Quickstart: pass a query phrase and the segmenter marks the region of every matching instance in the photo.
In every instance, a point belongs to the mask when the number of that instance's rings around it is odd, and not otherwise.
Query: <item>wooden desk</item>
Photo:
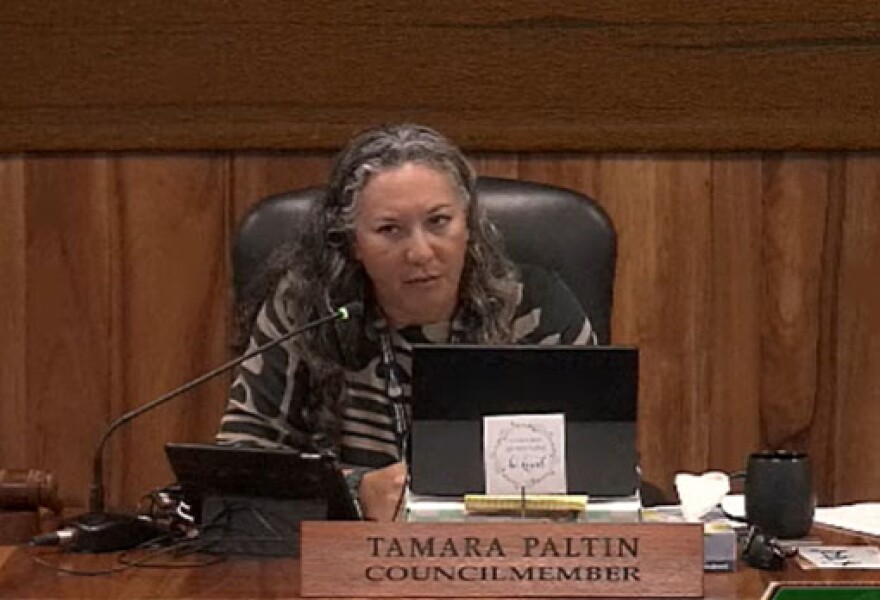
[[[27,554],[36,550],[6,546],[0,548],[0,599],[53,598],[150,598],[171,599],[204,598],[297,598],[299,587],[298,561],[294,559],[265,559],[234,557],[222,562],[201,568],[169,569],[133,568],[108,576],[83,577],[61,574],[33,562]],[[757,600],[771,581],[835,581],[880,582],[880,572],[867,570],[805,571],[790,563],[783,572],[763,572],[740,565],[736,573],[705,574],[705,598],[712,600],[744,599]],[[67,567],[79,569],[98,569],[117,565],[116,557],[66,554],[49,554],[48,558]],[[878,539],[817,528],[814,533],[830,544],[877,543]]]

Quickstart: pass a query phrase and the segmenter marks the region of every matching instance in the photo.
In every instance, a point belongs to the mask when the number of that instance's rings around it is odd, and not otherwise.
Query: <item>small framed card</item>
[[[486,479],[486,494],[548,494],[565,494],[567,490],[565,467],[565,416],[561,414],[529,414],[489,416],[483,417],[484,441],[484,455]]]

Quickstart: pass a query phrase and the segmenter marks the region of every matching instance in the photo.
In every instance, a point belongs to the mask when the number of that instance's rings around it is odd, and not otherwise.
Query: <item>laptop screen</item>
[[[358,512],[353,503],[343,476],[334,458],[326,455],[309,454],[286,449],[251,448],[193,443],[166,443],[165,448],[166,455],[179,483],[190,501],[199,504],[206,496],[290,499],[325,499],[328,504],[327,517],[332,520],[348,520],[358,518]]]
[[[548,346],[522,345],[500,346],[416,344],[413,348],[412,391],[412,426],[409,458],[412,492],[419,495],[460,496],[466,493],[483,493],[485,489],[482,417],[491,415],[563,413],[566,420],[566,474],[569,493],[584,493],[593,496],[630,496],[636,492],[639,481],[637,469],[636,426],[638,387],[638,349],[630,347],[589,346]]]

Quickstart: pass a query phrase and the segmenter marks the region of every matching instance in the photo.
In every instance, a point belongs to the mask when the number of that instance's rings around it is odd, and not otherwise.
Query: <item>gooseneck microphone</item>
[[[339,320],[344,321],[360,316],[363,312],[363,305],[359,302],[350,302],[328,315],[310,322],[239,356],[137,408],[122,415],[110,424],[100,439],[93,461],[93,476],[89,504],[89,512],[65,521],[59,531],[35,537],[32,541],[35,545],[63,544],[76,551],[89,553],[106,552],[129,549],[166,533],[147,520],[131,515],[105,512],[105,494],[103,476],[103,452],[108,439],[119,427],[254,357],[290,339],[327,323]]]

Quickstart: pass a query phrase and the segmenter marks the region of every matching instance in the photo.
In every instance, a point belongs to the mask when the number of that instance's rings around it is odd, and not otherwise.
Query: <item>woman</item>
[[[307,230],[288,263],[285,274],[259,312],[250,339],[251,346],[259,345],[355,299],[365,306],[363,317],[314,330],[244,363],[235,380],[217,439],[219,443],[283,446],[312,450],[331,449],[351,471],[350,481],[367,518],[386,520],[394,518],[407,472],[401,461],[408,427],[410,348],[415,342],[522,343],[582,344],[592,342],[592,329],[577,300],[556,276],[530,267],[515,267],[504,255],[499,236],[477,203],[474,172],[457,147],[436,131],[416,124],[372,128],[355,137],[337,157],[325,193],[311,215]]]

